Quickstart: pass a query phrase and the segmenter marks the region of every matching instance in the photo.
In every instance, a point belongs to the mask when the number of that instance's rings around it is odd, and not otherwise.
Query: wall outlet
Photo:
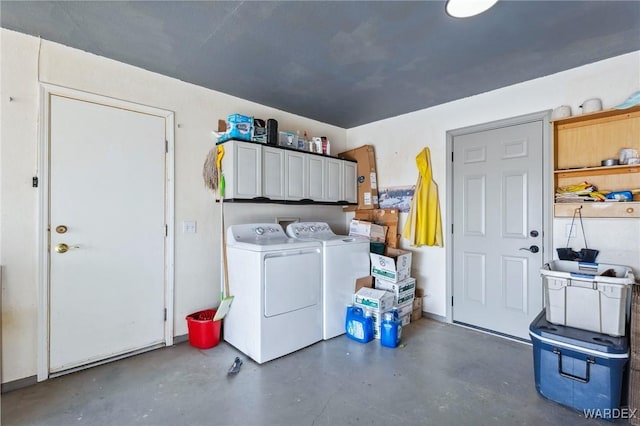
[[[196,233],[196,221],[183,221],[183,233]]]
[[[572,224],[565,224],[565,237],[576,237],[577,235],[577,229],[574,223],[573,229],[571,225]]]

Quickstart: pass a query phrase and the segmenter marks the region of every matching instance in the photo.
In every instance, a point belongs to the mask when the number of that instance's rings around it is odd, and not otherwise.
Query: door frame
[[[446,154],[448,159],[446,167],[447,184],[446,189],[446,224],[453,224],[453,144],[454,138],[458,136],[523,124],[532,122],[541,121],[543,126],[542,155],[542,206],[543,264],[552,259],[553,227],[553,205],[551,201],[554,193],[552,174],[553,154],[551,147],[551,110],[542,111],[471,126],[446,131]],[[446,322],[453,323],[453,308],[452,304],[453,288],[453,253],[454,253],[452,229],[450,225],[447,233],[445,231],[446,261]]]
[[[39,190],[38,198],[37,229],[36,235],[37,257],[38,306],[37,321],[37,382],[49,379],[49,294],[50,280],[49,225],[50,169],[49,165],[50,153],[50,96],[55,95],[64,97],[161,117],[165,119],[165,135],[167,146],[165,165],[165,214],[167,229],[167,235],[165,239],[164,270],[164,293],[166,316],[164,327],[165,346],[173,346],[174,324],[174,209],[175,202],[174,189],[174,159],[174,112],[132,102],[41,82],[40,87],[37,157],[37,169],[35,175],[39,181],[37,186]]]

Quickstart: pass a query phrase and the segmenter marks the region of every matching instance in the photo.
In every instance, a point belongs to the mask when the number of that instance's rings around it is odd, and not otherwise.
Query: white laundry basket
[[[620,265],[589,263],[570,261],[554,260],[545,265],[540,271],[542,276],[545,290],[546,317],[547,321],[556,324],[617,336],[625,336],[627,311],[631,287],[636,282],[630,267]],[[615,273],[615,277],[601,276],[602,272],[612,269]]]

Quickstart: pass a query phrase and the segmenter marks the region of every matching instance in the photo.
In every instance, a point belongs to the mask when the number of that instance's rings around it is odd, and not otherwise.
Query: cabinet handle
[[[628,207],[626,210],[626,212],[630,214],[634,212],[634,209],[632,207]]]

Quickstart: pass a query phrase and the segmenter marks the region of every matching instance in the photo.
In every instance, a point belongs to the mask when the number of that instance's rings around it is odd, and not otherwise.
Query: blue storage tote
[[[585,415],[585,410],[595,410],[606,417],[607,413],[620,407],[625,369],[629,356],[629,345],[627,337],[613,337],[609,335],[548,323],[544,309],[531,324],[529,333],[533,344],[533,351],[536,389],[544,397],[580,411]]]

